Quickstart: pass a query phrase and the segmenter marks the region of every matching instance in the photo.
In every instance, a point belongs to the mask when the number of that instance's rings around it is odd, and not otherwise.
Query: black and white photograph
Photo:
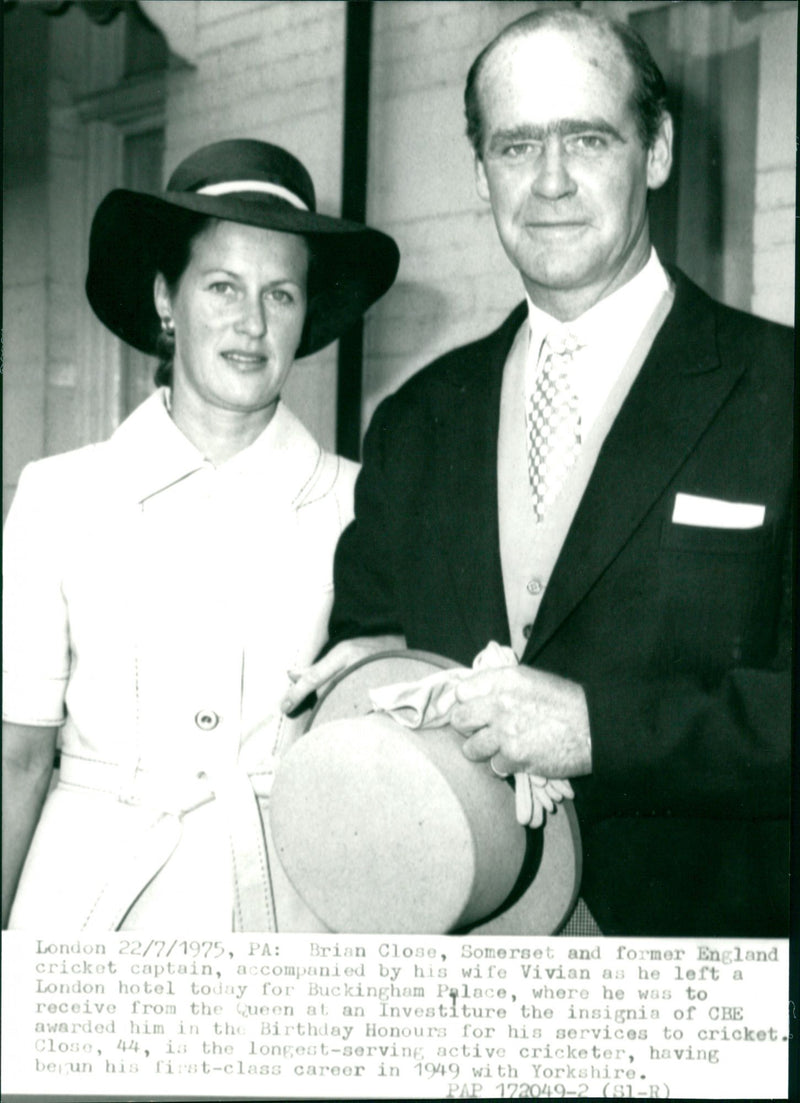
[[[4,0],[2,1070],[5,1103],[44,1100],[511,1098],[783,1098],[798,1089],[789,943],[796,553],[795,345],[797,5],[793,0]]]

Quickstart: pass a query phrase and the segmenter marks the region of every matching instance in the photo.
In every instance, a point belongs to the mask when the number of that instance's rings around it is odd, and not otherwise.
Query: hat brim
[[[160,327],[153,299],[153,284],[158,265],[157,246],[166,231],[182,219],[188,223],[199,215],[300,235],[308,239],[314,256],[313,288],[297,358],[316,352],[347,332],[393,283],[399,264],[399,251],[391,236],[358,223],[296,208],[287,202],[267,197],[214,196],[180,192],[156,194],[118,189],[109,193],[98,207],[92,223],[86,291],[91,306],[104,325],[131,346],[154,356]]]
[[[542,829],[526,830],[526,856],[516,884],[499,908],[470,926],[454,932],[481,935],[550,935],[558,933],[571,914],[578,896],[582,867],[582,851],[578,821],[571,800],[556,805],[556,812],[547,815]],[[339,676],[321,697],[310,717],[307,732],[333,722],[367,716],[373,709],[368,691],[397,682],[412,681],[458,665],[445,658],[423,651],[407,650],[385,652],[370,656],[354,664]],[[318,886],[303,883],[304,872],[297,876],[297,870],[306,870],[307,864],[300,859],[288,873],[298,892],[309,901],[318,897]],[[303,840],[291,837],[292,831],[284,831],[284,852],[301,849]],[[282,799],[281,789],[276,780],[273,798]],[[282,808],[277,808],[277,819],[289,822]],[[337,871],[329,869],[329,877],[335,881]]]

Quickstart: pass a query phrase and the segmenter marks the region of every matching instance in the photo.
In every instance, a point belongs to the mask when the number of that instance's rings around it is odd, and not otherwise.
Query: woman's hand
[[[36,827],[52,776],[58,728],[27,725],[5,722],[2,726],[2,925],[5,929],[21,871]]]
[[[345,641],[337,645],[324,657],[304,670],[290,671],[289,676],[292,684],[281,702],[281,710],[287,714],[293,712],[310,693],[324,691],[333,679],[354,663],[373,654],[391,650],[404,650],[406,646],[405,637],[397,635],[386,635],[371,637],[360,637]]]

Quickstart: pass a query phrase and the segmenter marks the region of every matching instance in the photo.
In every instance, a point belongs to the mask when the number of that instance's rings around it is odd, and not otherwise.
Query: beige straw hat
[[[421,651],[394,651],[372,656],[350,667],[332,685],[313,711],[308,732],[284,754],[272,791],[270,819],[277,850],[286,873],[305,902],[332,932],[431,934],[468,931],[472,934],[546,935],[556,933],[567,920],[577,897],[582,865],[578,821],[570,800],[558,805],[541,829],[531,830],[517,823],[512,785],[493,774],[487,763],[473,763],[462,754],[462,737],[449,726],[411,731],[385,714],[373,712],[368,690],[425,677],[455,663]]]

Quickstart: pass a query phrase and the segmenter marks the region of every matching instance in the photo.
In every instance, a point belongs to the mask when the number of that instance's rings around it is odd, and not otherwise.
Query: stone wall
[[[760,39],[757,154],[756,161],[756,209],[753,232],[754,287],[751,308],[752,312],[793,325],[794,307],[796,197],[796,152],[797,8],[793,5],[766,18]]]
[[[45,326],[47,311],[47,204],[46,87],[37,79],[37,69],[46,46],[46,27],[37,12],[22,9],[17,18],[6,22],[4,80],[4,182],[3,345],[3,490],[4,512],[23,465],[45,453],[45,402],[47,352]]]

